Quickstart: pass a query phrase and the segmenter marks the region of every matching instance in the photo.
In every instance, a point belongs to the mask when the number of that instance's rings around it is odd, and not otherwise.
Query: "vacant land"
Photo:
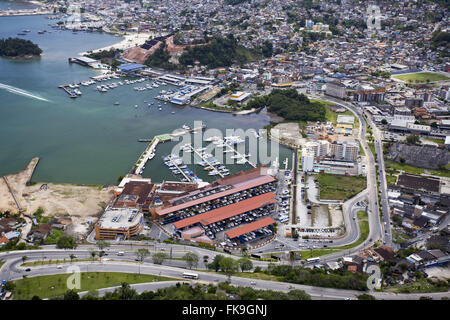
[[[416,167],[409,165],[405,164],[401,164],[393,161],[387,160],[385,160],[386,169],[391,168],[396,170],[405,172],[413,174],[427,174],[444,177],[450,177],[450,171],[447,166],[445,169],[441,170],[427,169]]]
[[[62,274],[27,278],[14,281],[15,286],[13,298],[16,300],[30,300],[35,294],[41,298],[48,298],[63,295],[67,290],[67,278],[72,274],[68,273],[69,274]],[[175,280],[171,278],[148,275],[142,275],[126,273],[106,272],[87,272],[81,273],[81,288],[76,290],[78,292],[87,291],[116,286],[120,286],[124,282],[130,284],[151,282],[154,281],[164,281]]]
[[[90,186],[67,184],[41,183],[35,183],[31,185],[26,185],[31,177],[33,167],[38,158],[34,158],[24,171],[6,176],[13,191],[21,207],[31,216],[39,208],[44,209],[44,216],[70,216],[72,223],[68,231],[75,234],[84,234],[88,229],[88,222],[96,221],[96,217],[113,197],[113,191],[114,187]],[[12,197],[2,179],[0,179],[0,211],[7,211],[16,212],[18,211]]]
[[[430,82],[447,80],[450,79],[446,76],[442,74],[429,72],[421,72],[417,73],[413,73],[393,76],[393,78],[395,78],[405,82],[409,82],[410,81],[414,83],[419,82],[424,83],[422,82],[427,82],[427,79]]]
[[[366,178],[361,176],[342,176],[326,174],[319,174],[318,176],[320,199],[335,200],[345,200],[350,198],[362,191],[367,187]]]

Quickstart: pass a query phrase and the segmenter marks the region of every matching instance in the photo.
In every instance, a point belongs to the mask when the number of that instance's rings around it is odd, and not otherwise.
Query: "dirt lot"
[[[31,215],[41,206],[44,210],[44,216],[58,216],[62,215],[71,217],[72,223],[67,230],[78,234],[88,232],[88,222],[93,222],[108,202],[112,199],[114,186],[105,188],[92,186],[83,186],[67,184],[39,183],[26,187],[26,183],[30,178],[33,170],[35,158],[30,163],[25,170],[15,174],[7,176],[8,181],[20,205],[27,213]],[[9,210],[13,212],[18,212],[17,208],[6,186],[1,178],[0,189],[0,211]]]

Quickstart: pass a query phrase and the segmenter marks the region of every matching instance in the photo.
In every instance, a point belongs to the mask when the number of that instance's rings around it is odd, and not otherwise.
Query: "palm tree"
[[[28,258],[27,256],[26,256],[22,256],[22,260],[24,264],[25,262]]]
[[[76,257],[74,256],[76,255],[72,254],[69,256],[70,258],[72,264],[73,259]]]

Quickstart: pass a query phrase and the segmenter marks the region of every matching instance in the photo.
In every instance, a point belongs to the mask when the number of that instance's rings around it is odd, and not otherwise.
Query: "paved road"
[[[256,289],[266,289],[287,292],[291,290],[298,289],[303,290],[312,296],[313,299],[336,299],[340,300],[347,299],[353,299],[362,292],[351,290],[345,290],[330,288],[316,287],[304,285],[291,284],[277,281],[251,279],[236,277],[230,277],[231,284],[241,286],[250,286]],[[145,263],[141,265],[123,262],[105,262],[103,263],[73,263],[72,265],[78,266],[81,272],[119,272],[148,274],[180,278],[185,269],[167,266],[156,265],[149,263]],[[412,294],[396,294],[377,292],[370,292],[378,299],[398,299],[402,300],[407,299],[418,299],[422,296],[426,295],[435,299],[439,299],[444,296],[448,297],[450,292],[440,293]],[[55,266],[35,267],[29,272],[29,276],[45,275],[66,273],[65,269],[59,269]],[[216,283],[226,281],[227,277],[223,275],[214,273],[196,271],[199,275],[199,280],[203,282]],[[132,287],[138,287],[141,292],[145,290],[153,290],[158,286],[165,286],[163,285],[155,285],[155,283],[135,285]],[[182,281],[193,283],[197,281],[183,279]],[[22,276],[18,276],[14,279],[20,279]]]

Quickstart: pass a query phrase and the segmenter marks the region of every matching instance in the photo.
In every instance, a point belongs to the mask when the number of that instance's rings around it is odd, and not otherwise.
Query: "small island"
[[[37,45],[30,41],[18,38],[8,38],[6,39],[0,39],[0,57],[13,58],[30,59],[38,57],[41,55],[42,51]]]

